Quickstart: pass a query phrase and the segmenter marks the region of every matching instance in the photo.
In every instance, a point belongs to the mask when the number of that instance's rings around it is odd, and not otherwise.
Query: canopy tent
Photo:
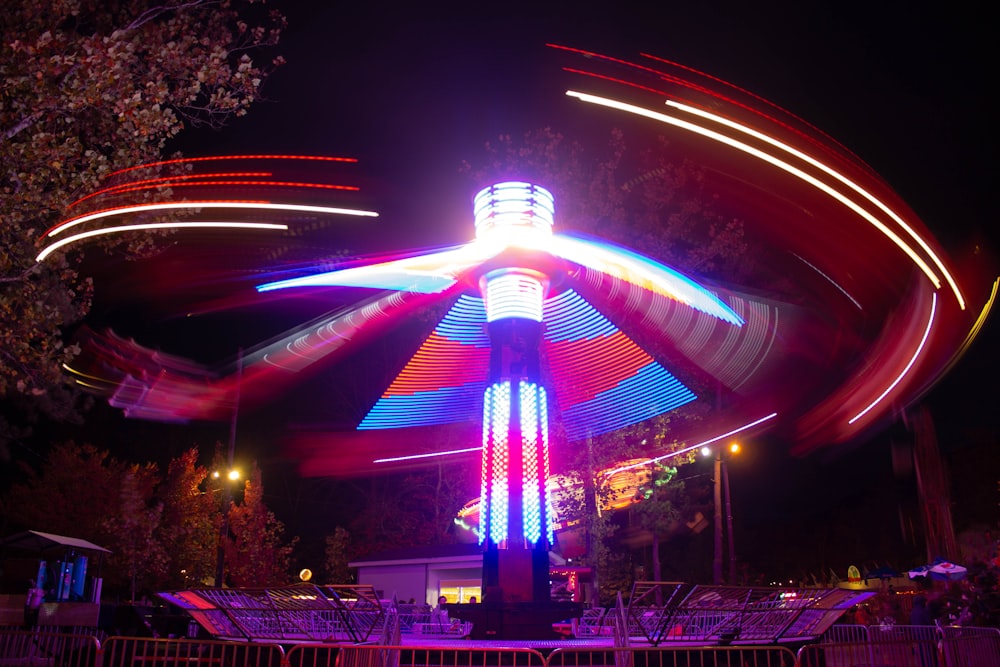
[[[914,579],[920,577],[926,577],[933,580],[948,581],[955,581],[963,579],[967,576],[967,569],[963,566],[939,558],[930,563],[913,569],[908,572],[909,578]]]
[[[5,550],[17,550],[41,555],[49,552],[61,550],[76,550],[99,553],[112,553],[107,549],[82,539],[64,536],[38,531],[29,530],[1,539],[0,546]]]

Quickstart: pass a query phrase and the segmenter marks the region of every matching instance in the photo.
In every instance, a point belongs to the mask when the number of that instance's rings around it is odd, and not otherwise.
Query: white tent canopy
[[[85,540],[38,531],[28,530],[3,539],[0,544],[6,550],[18,550],[36,553],[41,553],[58,549],[71,549],[101,553],[112,553],[109,550]]]

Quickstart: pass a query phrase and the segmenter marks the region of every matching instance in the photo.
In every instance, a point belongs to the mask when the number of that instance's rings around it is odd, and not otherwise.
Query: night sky
[[[277,2],[290,18],[281,49],[287,62],[265,86],[266,100],[222,133],[193,132],[179,145],[188,155],[267,153],[345,155],[358,158],[363,189],[381,215],[378,240],[387,241],[385,251],[466,240],[472,191],[457,171],[462,159],[477,159],[485,141],[549,124],[567,134],[589,131],[578,107],[566,100],[549,41],[635,60],[644,51],[710,73],[767,98],[817,126],[858,154],[906,200],[949,251],[961,252],[979,242],[994,248],[995,218],[989,186],[996,182],[996,137],[987,96],[995,80],[991,22],[960,3],[917,8],[906,3],[771,3],[766,11],[751,3],[689,3],[674,8],[662,3],[349,3]],[[896,522],[898,497],[912,492],[912,483],[893,474],[890,448],[902,429],[897,428],[866,444],[796,462],[779,450],[762,452],[731,465],[738,540],[756,554],[754,545],[791,526],[824,524],[846,513],[880,531],[887,522]],[[957,458],[952,472],[970,477],[957,498],[986,520],[996,523],[996,411],[993,405],[997,331],[994,317],[970,352],[928,397],[942,449]],[[197,439],[226,440],[229,425],[187,430],[129,424],[128,437],[157,430],[175,450]],[[241,341],[220,328],[211,344],[231,356]],[[278,482],[269,491],[280,506],[285,492]],[[823,529],[802,536],[818,544]],[[293,532],[305,524],[290,518]],[[240,437],[253,439],[247,427]]]

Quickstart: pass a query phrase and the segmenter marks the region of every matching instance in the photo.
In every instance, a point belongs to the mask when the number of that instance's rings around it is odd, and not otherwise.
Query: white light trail
[[[46,233],[48,237],[55,236],[74,226],[95,220],[145,211],[218,208],[234,209],[272,210],[370,217],[378,217],[378,212],[337,207],[274,203],[265,201],[186,201],[184,202],[167,202],[133,205],[102,210],[80,216],[60,223]]]
[[[482,447],[475,447],[463,449],[453,450],[422,454],[396,457],[379,459],[374,460],[373,463],[387,463],[422,459],[443,456],[467,453],[478,452],[482,451]]]
[[[220,222],[202,221],[204,222],[185,222],[151,223],[118,226],[93,230],[69,236],[48,246],[42,250],[36,258],[36,262],[41,262],[54,251],[76,241],[103,235],[128,231],[182,228],[236,228],[240,229],[273,231],[287,230],[287,225],[270,223],[254,223]]]
[[[735,139],[685,120],[619,101],[576,91],[567,91],[567,96],[576,97],[582,101],[623,111],[675,126],[690,131],[734,148],[775,166],[809,184],[830,196],[854,212],[874,226],[911,258],[937,289],[941,287],[940,279],[931,267],[901,238],[873,215],[839,192],[809,174],[774,156]]]
[[[936,294],[932,294],[931,308],[926,327],[920,342],[910,360],[902,371],[890,385],[873,401],[863,410],[847,422],[852,425],[871,410],[879,403],[890,393],[909,371],[916,361],[922,350],[929,336],[934,320],[936,308]]]
[[[778,416],[776,411],[770,414],[727,432],[710,439],[688,447],[670,453],[662,456],[653,458],[606,472],[604,476],[610,476],[620,472],[654,463],[664,459],[680,455],[700,448],[749,429]]]
[[[962,309],[965,310],[965,301],[956,282],[942,261],[919,234],[897,214],[878,198],[844,175],[823,163],[789,145],[761,132],[712,113],[667,99],[666,104],[682,111],[708,119],[749,135],[776,147],[802,160],[826,173],[850,188],[876,206],[903,228],[910,237],[923,249],[943,275],[954,293]]]

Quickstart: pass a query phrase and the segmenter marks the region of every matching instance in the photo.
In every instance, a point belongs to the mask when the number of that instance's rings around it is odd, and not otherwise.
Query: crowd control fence
[[[818,642],[800,646],[770,645],[730,645],[610,646],[582,644],[577,640],[547,642],[543,648],[483,645],[469,640],[456,640],[435,645],[391,645],[383,643],[341,643],[303,642],[291,644],[207,639],[164,639],[113,636],[102,641],[93,635],[0,628],[0,667],[261,667],[1000,667],[1000,630],[993,628],[906,626],[879,627],[837,625]]]

